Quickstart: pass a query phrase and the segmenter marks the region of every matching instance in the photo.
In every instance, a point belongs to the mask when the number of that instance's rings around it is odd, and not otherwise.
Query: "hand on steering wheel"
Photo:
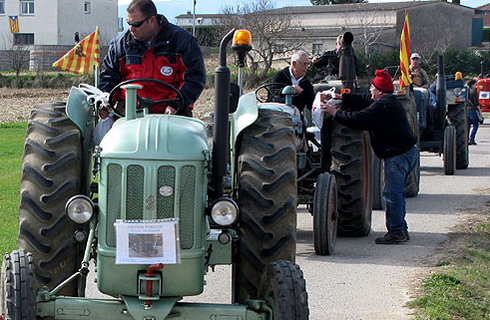
[[[155,83],[170,90],[176,94],[176,98],[170,99],[164,99],[155,101],[148,98],[141,97],[137,92],[137,100],[139,104],[139,109],[146,108],[151,112],[152,108],[159,104],[165,103],[167,107],[164,114],[178,114],[183,111],[184,105],[184,99],[181,93],[178,89],[167,83],[163,81],[155,79],[145,78],[138,78],[124,81],[115,86],[111,91],[109,95],[109,101],[112,105],[114,102],[114,98],[119,91],[120,91],[122,86],[133,83],[138,83],[138,84],[146,82]],[[122,117],[120,113],[115,110],[114,112],[117,116]]]

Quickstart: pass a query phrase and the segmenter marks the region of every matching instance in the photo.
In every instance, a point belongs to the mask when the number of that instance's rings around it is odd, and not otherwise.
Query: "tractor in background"
[[[301,148],[297,149],[298,161],[297,168],[298,204],[306,205],[313,218],[313,228],[315,253],[321,255],[328,255],[333,253],[337,234],[343,236],[367,236],[371,229],[372,203],[372,183],[371,178],[372,152],[368,133],[351,129],[338,123],[328,116],[323,117],[321,125],[308,126],[312,117],[306,109],[302,114],[303,125],[299,135],[302,139]],[[349,31],[342,35],[342,46],[340,54],[340,80],[331,80],[327,83],[314,84],[315,93],[331,89],[356,91],[355,66],[352,46],[353,36]],[[265,84],[269,101],[280,100],[279,95],[284,95],[281,91],[284,84]]]

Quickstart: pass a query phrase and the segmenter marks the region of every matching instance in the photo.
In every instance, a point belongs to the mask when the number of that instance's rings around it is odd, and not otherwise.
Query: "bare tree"
[[[355,37],[355,39],[363,48],[365,55],[369,61],[370,54],[372,46],[376,45],[383,34],[384,31],[394,27],[389,27],[390,18],[386,15],[385,11],[381,10],[378,6],[373,7],[372,10],[368,10],[360,5],[355,5],[355,9],[348,13],[343,13],[345,28],[351,30]]]
[[[253,45],[253,49],[248,55],[250,66],[252,81],[260,81],[266,78],[268,71],[271,69],[273,61],[278,57],[282,57],[304,46],[307,37],[306,31],[302,30],[299,20],[290,14],[279,13],[270,10],[274,9],[274,4],[269,0],[253,0],[253,1],[233,6],[226,6],[222,8],[222,18],[219,19],[218,24],[224,27],[224,31],[229,30],[233,28],[246,29],[252,33]],[[298,32],[305,33],[299,37]]]
[[[436,57],[441,54],[447,51],[454,43],[454,36],[451,32],[447,32],[434,43],[434,42],[424,44],[418,48],[413,48],[411,52],[417,52],[421,54],[423,61],[427,62],[430,61],[437,61]],[[435,65],[434,68],[437,68],[437,65]]]
[[[14,44],[13,35],[9,34],[8,35],[2,34],[3,42],[5,45],[5,47],[1,49],[4,50],[6,58],[10,64],[12,68],[16,73],[16,79],[19,80],[21,70],[25,69],[29,67],[30,57],[30,53],[29,46],[21,44]]]

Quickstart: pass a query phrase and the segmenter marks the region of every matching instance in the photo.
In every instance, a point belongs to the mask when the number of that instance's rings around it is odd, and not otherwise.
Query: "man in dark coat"
[[[304,51],[296,51],[291,58],[291,65],[277,72],[273,77],[272,82],[280,84],[289,85],[293,87],[296,93],[293,97],[293,105],[297,107],[301,112],[306,108],[311,110],[315,95],[314,94],[313,86],[306,76],[306,74],[309,64],[309,59],[308,54]]]
[[[394,88],[391,76],[385,70],[376,70],[376,74],[370,89],[372,95],[354,94],[343,94],[336,97],[342,99],[342,105],[354,111],[340,110],[326,100],[322,105],[322,109],[327,113],[333,115],[335,120],[342,124],[355,129],[369,131],[372,147],[375,154],[384,161],[384,169],[385,185],[383,195],[386,202],[386,225],[388,232],[384,236],[375,239],[376,244],[392,244],[404,242],[409,240],[408,227],[406,220],[405,186],[408,175],[415,167],[419,153],[416,143],[417,139],[410,126],[404,108],[393,93]]]

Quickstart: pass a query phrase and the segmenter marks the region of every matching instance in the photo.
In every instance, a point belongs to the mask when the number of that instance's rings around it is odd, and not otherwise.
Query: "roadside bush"
[[[58,74],[28,75],[22,75],[18,78],[14,75],[0,75],[0,87],[15,88],[50,88],[54,89],[61,88],[68,88],[72,86],[76,86],[81,83],[85,83],[94,84],[94,77],[91,75],[76,75],[65,73],[56,73]]]

